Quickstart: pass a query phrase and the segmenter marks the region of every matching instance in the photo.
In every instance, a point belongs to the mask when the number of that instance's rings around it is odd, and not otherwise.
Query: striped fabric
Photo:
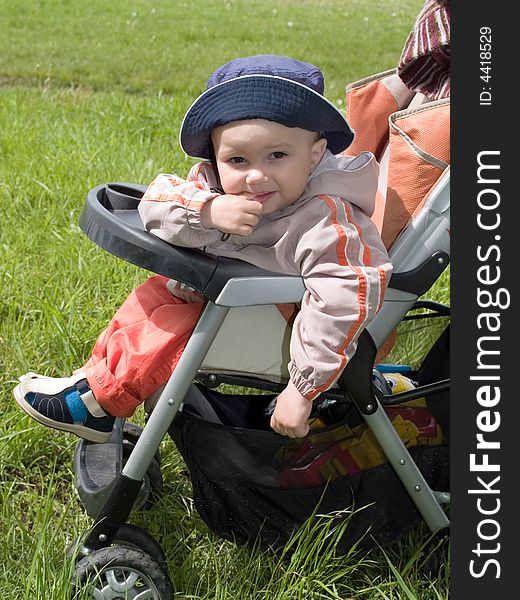
[[[450,11],[449,0],[426,0],[424,5],[416,20],[414,27],[404,45],[397,71],[398,75],[409,89],[424,94],[430,101],[449,97],[450,93]]]

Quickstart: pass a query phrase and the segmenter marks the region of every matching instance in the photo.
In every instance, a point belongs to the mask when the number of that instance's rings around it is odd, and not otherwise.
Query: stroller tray
[[[216,301],[229,281],[238,278],[261,278],[262,282],[276,280],[277,291],[273,303],[300,301],[304,288],[301,278],[268,271],[240,260],[214,256],[195,249],[174,246],[147,232],[142,223],[137,210],[138,205],[146,187],[138,184],[118,183],[108,183],[94,187],[88,194],[79,222],[81,229],[95,243],[112,254],[145,269],[171,278],[189,285],[212,301]],[[265,303],[272,302],[270,298]]]

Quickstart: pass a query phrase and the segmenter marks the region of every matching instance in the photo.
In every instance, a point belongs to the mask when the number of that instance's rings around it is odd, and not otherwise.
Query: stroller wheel
[[[96,600],[113,600],[119,598],[128,600],[145,598],[153,600],[171,600],[173,596],[171,585],[167,574],[147,553],[127,547],[122,546],[103,548],[93,552],[77,563],[74,573],[73,592],[72,599],[89,598]]]
[[[113,546],[123,546],[142,551],[149,555],[163,570],[167,571],[167,564],[165,555],[161,546],[147,530],[135,525],[126,523],[120,527],[112,543]]]
[[[110,545],[105,548],[114,547],[119,547],[121,546],[143,552],[149,555],[157,565],[167,572],[167,564],[166,557],[161,546],[149,532],[144,528],[127,523],[120,526]],[[79,563],[82,558],[78,558],[77,552],[81,550],[83,545],[83,538],[79,537],[68,549],[67,555],[75,560]]]
[[[449,531],[442,531],[433,537],[421,554],[419,562],[419,567],[422,574],[427,578],[432,578],[437,577],[443,566],[449,563],[449,550],[450,540]]]

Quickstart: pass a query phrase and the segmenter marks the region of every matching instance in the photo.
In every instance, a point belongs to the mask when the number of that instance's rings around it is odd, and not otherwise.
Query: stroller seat
[[[222,382],[276,392],[282,389],[288,375],[282,366],[287,363],[290,327],[277,306],[300,303],[306,286],[301,278],[267,271],[241,261],[204,254],[197,250],[175,247],[146,232],[136,210],[146,186],[118,181],[95,186],[88,194],[79,223],[86,236],[105,250],[138,266],[188,284],[207,299],[206,306],[174,372],[159,396],[124,466],[116,445],[106,444],[108,461],[116,461],[115,476],[104,477],[100,446],[82,440],[77,447],[75,464],[76,482],[83,504],[96,520],[79,553],[84,557],[110,544],[132,510],[163,437],[169,432],[193,473],[201,463],[214,463],[224,492],[249,504],[257,491],[247,495],[233,483],[208,451],[201,448],[195,463],[188,462],[195,453],[189,449],[191,435],[213,440],[215,451],[224,444],[233,450],[224,451],[229,473],[240,462],[244,471],[257,472],[266,502],[279,503],[272,481],[279,481],[281,495],[287,498],[287,490],[271,467],[251,458],[258,448],[269,448],[272,455],[292,455],[306,442],[289,440],[268,431],[251,431],[251,452],[243,456],[244,427],[215,425],[211,413],[233,398],[211,390]],[[427,164],[437,170],[428,188],[409,210],[405,209],[402,198],[385,169],[382,175],[388,194],[379,194],[378,224],[386,239],[394,269],[381,311],[359,338],[358,348],[330,396],[345,397],[369,429],[388,460],[376,485],[368,486],[366,477],[357,487],[352,477],[332,482],[321,510],[333,510],[349,489],[367,489],[368,496],[358,496],[357,502],[374,498],[383,506],[390,485],[396,494],[403,494],[416,514],[422,517],[432,532],[444,532],[450,523],[441,505],[450,499],[445,486],[450,454],[431,449],[423,454],[409,451],[382,407],[441,393],[449,389],[449,379],[431,380],[394,397],[374,385],[374,365],[377,353],[410,311],[423,307],[447,316],[450,308],[420,299],[434,284],[449,264],[449,235],[450,219],[449,166],[437,157]],[[395,73],[387,72],[363,82],[353,90],[375,86],[377,93],[390,102],[382,113],[388,139],[389,125],[414,114],[422,118],[430,108],[446,107],[447,103],[421,103],[408,109],[414,94],[404,95],[395,80]],[[216,521],[203,502],[203,493],[211,493],[212,483],[204,486],[208,473],[203,471],[194,483],[194,493],[200,495],[196,507],[206,522],[225,537],[246,541],[254,519],[239,510],[234,516],[238,530],[229,525],[230,517],[219,515]],[[380,162],[391,170],[391,145],[376,138],[371,143],[360,135],[359,143],[374,151]],[[380,522],[390,532],[382,543],[391,543],[417,522],[407,518],[404,528],[392,528],[398,519],[394,511]],[[232,362],[226,348],[238,346],[237,333],[255,343],[255,353],[237,352]],[[397,203],[401,217],[400,229],[385,230],[386,213],[393,212]],[[428,153],[395,126],[399,137],[423,160]],[[267,530],[265,544],[277,546],[286,539],[279,530]],[[305,511],[283,524],[288,531],[308,516]],[[325,488],[321,481],[306,500],[318,501]],[[243,356],[254,356],[254,362],[243,363]],[[440,483],[441,490],[432,489],[429,482]],[[260,530],[265,524],[265,514],[257,523]],[[306,493],[299,482],[294,493]],[[341,421],[333,427],[343,427],[347,421]],[[294,481],[293,473],[283,481]],[[342,508],[349,506],[348,497]]]

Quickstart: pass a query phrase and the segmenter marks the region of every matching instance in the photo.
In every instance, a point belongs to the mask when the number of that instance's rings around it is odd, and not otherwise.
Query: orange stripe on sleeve
[[[358,278],[359,285],[358,296],[359,315],[356,321],[350,328],[344,340],[337,353],[340,357],[340,365],[337,369],[325,383],[315,389],[308,397],[312,401],[318,394],[330,387],[334,381],[343,370],[347,361],[345,351],[352,342],[359,329],[366,318],[367,312],[366,302],[367,300],[367,279],[365,274],[361,268],[349,265],[346,254],[347,236],[345,229],[339,222],[338,217],[338,212],[336,204],[330,196],[320,195],[319,198],[327,205],[331,212],[332,224],[336,231],[338,236],[338,242],[336,246],[336,252],[340,266],[351,266]],[[363,249],[363,256],[368,262],[370,259],[370,253],[369,249],[362,239],[360,229],[356,226]],[[350,223],[352,221],[347,203],[343,203]]]
[[[316,389],[316,393],[320,393],[329,388],[338,375],[342,372],[346,364],[347,360],[344,354],[345,351],[352,342],[361,325],[365,320],[367,312],[366,305],[367,283],[366,277],[362,270],[357,267],[353,267],[353,270],[358,274],[359,288],[358,295],[359,315],[357,320],[350,328],[348,334],[340,348],[338,349],[337,353],[341,358],[341,363],[339,367],[327,381]]]
[[[346,250],[347,238],[345,230],[338,221],[338,213],[336,205],[330,196],[320,195],[319,198],[327,205],[331,212],[332,224],[338,235],[338,242],[336,248],[336,252],[339,264],[347,267],[348,263],[346,256]]]
[[[350,223],[356,228],[360,242],[363,248],[363,265],[371,265],[371,253],[369,247],[364,240],[362,230],[353,218],[351,208],[348,202],[343,201],[343,203],[346,213],[349,224]]]
[[[146,197],[144,200],[154,202],[176,202],[184,206],[188,206],[191,202],[188,198],[178,194],[166,194],[158,194],[152,197]]]
[[[378,307],[378,312],[380,310],[383,304],[384,300],[384,292],[386,288],[387,284],[386,272],[380,267],[379,266],[378,270],[380,277],[380,301]]]
[[[169,176],[168,179],[169,182],[173,184],[171,185],[179,185],[185,182],[184,180],[178,177],[174,176]]]

